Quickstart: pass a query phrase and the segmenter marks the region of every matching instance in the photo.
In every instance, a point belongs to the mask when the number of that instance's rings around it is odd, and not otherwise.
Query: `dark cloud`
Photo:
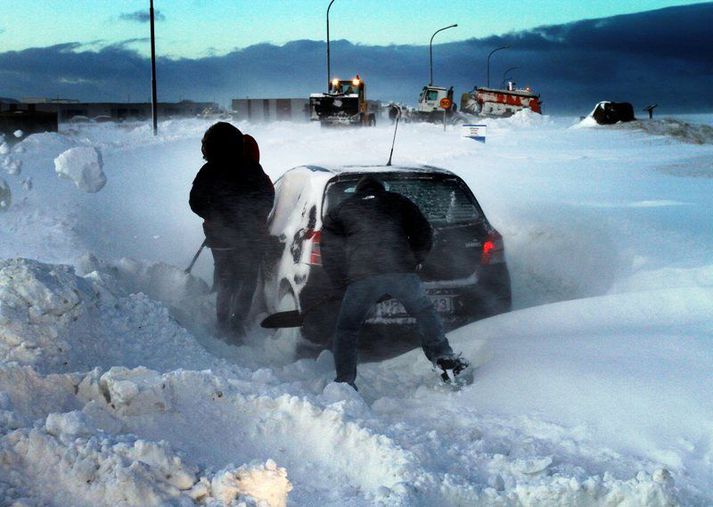
[[[148,23],[150,20],[150,15],[148,10],[139,10],[134,12],[128,13],[123,13],[118,16],[120,20],[136,22],[143,23]],[[154,10],[154,19],[156,22],[161,21],[165,21],[165,16],[159,10]]]
[[[599,100],[632,101],[637,109],[656,101],[661,112],[693,111],[713,107],[713,70],[709,53],[713,43],[713,32],[707,29],[713,16],[713,3],[709,3],[549,27],[434,46],[434,82],[454,87],[457,95],[485,82],[487,53],[503,44],[512,48],[496,53],[491,60],[491,85],[500,85],[505,70],[516,65],[520,68],[510,73],[520,85],[530,85],[542,94],[545,113],[585,113]],[[212,55],[191,59],[159,58],[157,64],[159,100],[173,101],[183,98],[218,101],[227,105],[232,97],[305,97],[326,87],[325,42],[299,40],[280,46],[260,44],[219,56]],[[147,43],[142,39],[132,39],[91,51],[77,43],[0,53],[0,96],[64,96],[90,101],[109,100],[148,100],[150,93],[150,60],[136,52],[136,42]],[[422,86],[429,80],[428,47],[402,45],[380,46],[355,45],[343,40],[332,41],[332,70],[337,76],[350,77],[359,72],[367,83],[367,95],[373,98],[414,103]]]

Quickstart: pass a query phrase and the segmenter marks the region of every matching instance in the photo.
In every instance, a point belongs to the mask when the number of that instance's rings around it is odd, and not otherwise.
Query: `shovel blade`
[[[298,310],[292,310],[272,314],[265,318],[261,323],[261,327],[266,328],[278,328],[301,327],[303,323],[303,317]]]

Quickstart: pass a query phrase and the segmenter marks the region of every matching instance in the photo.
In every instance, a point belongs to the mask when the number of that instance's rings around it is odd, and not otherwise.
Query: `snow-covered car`
[[[298,309],[304,316],[301,335],[309,341],[327,345],[334,329],[344,289],[333,285],[322,266],[320,244],[322,220],[326,213],[353,193],[357,182],[365,173],[374,174],[382,180],[388,190],[402,194],[417,204],[432,226],[434,233],[433,249],[419,272],[429,296],[447,328],[451,329],[474,320],[511,310],[511,290],[502,237],[489,223],[475,197],[464,181],[452,172],[435,167],[351,166],[334,167],[300,166],[288,171],[275,182],[275,205],[270,218],[270,233],[279,240],[279,247],[268,263],[263,282],[267,309],[270,313]],[[382,326],[409,326],[415,322],[396,299],[385,298],[373,307],[366,324]],[[374,239],[378,242],[379,230],[374,230]]]

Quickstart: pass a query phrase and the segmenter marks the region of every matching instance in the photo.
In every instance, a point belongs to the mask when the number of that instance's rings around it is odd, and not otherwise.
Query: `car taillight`
[[[321,231],[309,230],[306,235],[306,239],[310,242],[311,247],[309,259],[309,265],[321,266],[322,264],[320,244],[321,236]]]
[[[482,247],[481,265],[488,265],[497,263],[501,263],[505,261],[504,252],[504,245],[502,236],[497,231],[493,230],[488,236]]]

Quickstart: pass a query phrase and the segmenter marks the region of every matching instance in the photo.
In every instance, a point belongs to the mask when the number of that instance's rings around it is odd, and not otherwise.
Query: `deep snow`
[[[457,172],[469,183],[489,219],[503,235],[513,282],[515,311],[450,332],[450,342],[478,365],[474,384],[456,393],[441,385],[420,350],[359,366],[359,393],[333,382],[333,362],[327,351],[315,359],[291,359],[289,332],[275,336],[255,328],[245,346],[231,347],[213,337],[210,254],[202,255],[191,277],[182,272],[203,239],[199,220],[187,207],[187,195],[200,163],[200,138],[209,121],[162,121],[157,139],[146,125],[71,125],[56,134],[33,135],[13,147],[0,143],[0,167],[12,193],[11,204],[0,215],[0,499],[2,504],[61,505],[263,502],[296,505],[707,505],[713,503],[713,395],[709,390],[713,363],[713,150],[708,117],[674,119],[611,127],[584,127],[572,119],[520,114],[510,119],[488,121],[488,142],[480,144],[434,125],[400,125],[393,163],[438,165]],[[263,166],[273,179],[290,167],[305,163],[385,163],[393,134],[390,128],[324,131],[315,125],[275,124],[238,126],[260,142]],[[56,159],[62,169],[73,181],[57,178]]]

